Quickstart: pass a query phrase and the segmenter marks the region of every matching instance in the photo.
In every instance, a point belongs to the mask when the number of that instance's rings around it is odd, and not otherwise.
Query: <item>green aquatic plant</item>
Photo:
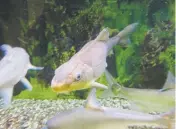
[[[117,79],[118,82],[127,86],[134,87],[132,86],[136,83],[140,83],[138,81],[140,80],[139,75],[138,77],[140,70],[140,58],[141,58],[136,51],[137,51],[137,46],[136,49],[131,45],[132,46],[128,46],[128,48],[124,50],[120,50],[122,51],[118,50],[123,48],[117,48],[114,50],[119,52],[119,54],[116,54],[116,67],[118,76]]]
[[[172,0],[168,1],[168,12],[169,18],[173,25],[174,24],[175,26],[175,0]]]
[[[148,28],[144,25],[140,25],[137,29],[135,33],[131,36],[131,44],[129,44],[127,48],[123,48],[119,46],[116,46],[115,48],[116,64],[116,68],[118,77],[116,79],[120,84],[124,84],[124,85],[129,87],[133,87],[137,84],[141,83],[141,82],[143,78],[141,74],[140,73],[141,60],[142,58],[140,52],[141,46],[143,42],[144,38]]]
[[[173,0],[166,0],[168,9],[164,12],[169,15],[165,17],[170,21],[166,22],[158,22],[161,15],[160,10],[156,14],[156,23],[155,25],[160,27],[154,27],[151,32],[148,32],[149,28],[147,25],[147,20],[146,13],[147,15],[149,0],[140,1],[136,0],[132,2],[111,0],[81,1],[77,9],[70,8],[71,2],[59,4],[53,0],[51,1],[47,1],[38,8],[39,10],[43,9],[42,15],[35,19],[32,15],[32,9],[30,9],[29,21],[27,23],[25,19],[20,19],[21,25],[21,37],[19,39],[21,46],[27,49],[31,58],[31,62],[34,64],[38,64],[44,66],[49,67],[53,70],[68,60],[73,55],[89,40],[95,37],[102,28],[109,27],[110,37],[115,35],[123,28],[127,25],[133,22],[140,22],[139,26],[134,34],[130,38],[131,42],[126,49],[118,46],[114,47],[114,55],[111,52],[110,56],[114,56],[115,61],[116,62],[114,71],[116,71],[117,75],[116,79],[119,83],[129,87],[138,87],[141,83],[143,88],[146,86],[146,82],[153,82],[150,79],[150,72],[146,73],[149,69],[148,68],[154,69],[150,71],[156,71],[156,74],[163,75],[168,69],[174,72],[174,64],[175,62],[173,52],[174,54],[173,36],[174,28],[172,25],[173,30],[161,29],[162,28],[168,28],[170,24],[174,25],[175,21],[175,16],[174,18],[175,10]],[[86,96],[87,91],[77,91],[79,92],[70,93],[70,97],[73,95],[76,99],[80,96]],[[107,84],[103,74],[98,80],[103,84]],[[157,72],[157,67],[161,66],[162,68],[161,73]],[[170,40],[172,45],[165,46]],[[164,45],[165,49],[160,51],[160,47],[163,47]],[[38,21],[42,19],[45,25]],[[49,84],[42,84],[49,88]],[[36,89],[35,92],[37,93],[40,89]],[[52,81],[48,79],[45,83]],[[48,73],[43,73],[44,77]],[[57,97],[62,97],[62,94]],[[38,11],[36,15],[39,15]],[[148,36],[151,34],[151,38]]]
[[[115,47],[116,64],[116,68],[118,77],[116,79],[119,83],[129,87],[140,87],[140,84],[147,87],[158,88],[162,86],[164,82],[165,74],[167,70],[174,71],[175,56],[174,53],[174,44],[173,46],[174,38],[173,33],[174,29],[172,28],[173,24],[169,24],[163,23],[158,22],[155,28],[149,30],[149,29],[146,25],[142,25],[142,24],[139,26],[134,34],[131,38],[131,43],[127,48]],[[155,71],[155,74],[159,74],[164,77],[163,78],[163,82],[157,83],[157,77],[159,76],[151,76],[152,71]],[[163,67],[162,71],[158,69],[160,68],[158,67]],[[168,49],[166,48],[169,47]]]
[[[120,7],[119,9],[118,6],[119,2],[112,0],[107,0],[107,6],[105,6],[103,11],[104,15],[104,22],[103,26],[109,27],[112,28],[116,28],[121,29],[127,25],[133,22],[137,22],[144,23],[146,22],[145,15],[147,7],[147,1],[137,2],[133,2],[129,4],[125,2],[121,2]]]
[[[147,17],[148,25],[152,27],[156,26],[154,25],[157,24],[157,21],[161,21],[163,22],[168,21],[173,23],[171,24],[175,24],[175,0],[150,0],[148,3],[148,7],[146,15]]]
[[[76,51],[74,46],[73,46],[69,49],[64,51],[63,49],[61,52],[58,45],[54,45],[54,43],[50,42],[49,41],[48,47],[48,51],[47,55],[43,58],[45,66],[49,66],[53,69],[56,69],[58,65],[62,64],[67,61],[68,61],[69,58],[74,55]]]
[[[67,35],[68,35],[73,39],[75,40],[75,46],[77,50],[78,46],[83,46],[86,41],[92,38],[94,31],[97,31],[97,28],[99,31],[99,29],[103,23],[102,19],[103,17],[103,9],[104,5],[102,1],[100,0],[95,0],[92,5],[88,8],[86,8],[82,10],[78,11],[77,15],[74,16],[76,17],[70,18],[61,25],[66,29],[64,29]]]
[[[175,56],[175,45],[170,45],[165,51],[161,52],[161,54],[159,56],[160,63],[164,63],[166,68],[169,70],[167,71],[171,71],[175,76],[175,61],[176,63]]]
[[[133,35],[134,36],[130,37],[131,43],[127,48],[124,48],[117,46],[114,48],[114,52],[116,65],[116,69],[118,77],[117,78],[118,82],[124,84],[124,85],[132,87],[138,83],[142,81],[142,77],[140,74],[140,61],[142,57],[141,58],[140,52],[140,48],[142,44],[148,28],[144,23],[146,22],[145,15],[147,7],[146,1],[140,2],[133,2],[129,4],[125,2],[117,3],[115,2],[117,1],[107,0],[107,5],[104,9],[104,25],[102,26],[107,26],[110,28],[116,28],[114,29],[109,29],[110,31],[110,37],[114,33],[118,33],[118,30],[114,30],[116,29],[120,29],[127,24],[131,23],[129,22],[139,21],[140,24],[136,31]],[[117,4],[120,4],[120,7],[118,8]]]
[[[31,82],[33,88],[32,91],[24,91],[22,92],[18,95],[13,98],[18,99],[43,99],[41,100],[48,99],[57,99],[57,95],[53,93],[54,92],[50,89],[52,88],[46,88],[46,86],[44,85],[46,85],[44,81],[36,79],[37,78],[30,78],[30,82]]]
[[[171,65],[165,62],[165,64],[163,59],[162,61],[158,58],[162,58],[159,56],[163,56],[162,52],[163,53],[170,46],[174,48],[174,33],[173,24],[168,23],[158,22],[156,26],[148,31],[141,49],[142,50],[141,53],[142,58],[141,65],[141,72],[144,76],[144,79],[143,84],[147,86],[145,87],[156,88],[161,88],[163,84],[166,77],[166,74],[169,69],[167,69],[171,66],[167,66],[167,65]],[[174,53],[172,50],[171,58],[169,58],[170,61],[168,62],[173,62],[174,60]],[[170,69],[172,72],[173,70],[172,68],[172,70]],[[157,81],[160,80],[162,81]]]
[[[44,80],[40,80],[36,78],[32,78],[31,76],[30,81],[33,88],[32,91],[24,91],[20,93],[20,94],[14,97],[14,99],[34,99],[43,100],[47,99],[51,100],[62,99],[78,99],[82,98],[78,95],[76,96],[77,95],[73,92],[71,92],[71,93],[67,95],[68,94],[60,94],[54,93],[50,87],[50,85],[47,85],[45,81]],[[85,94],[84,98],[86,96]]]

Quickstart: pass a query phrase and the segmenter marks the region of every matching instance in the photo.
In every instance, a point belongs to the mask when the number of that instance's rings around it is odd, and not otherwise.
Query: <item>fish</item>
[[[122,86],[116,82],[112,75],[111,75],[107,69],[106,68],[105,73],[106,79],[109,87],[108,89],[103,91],[103,93],[98,97],[102,98],[106,98],[110,97],[112,98],[116,97],[123,98],[128,100],[132,106],[131,105],[131,109],[139,111],[148,112],[155,112],[153,111],[160,112],[164,112],[172,108],[173,107],[175,107],[175,86],[174,76],[170,73],[172,72],[168,72],[168,76],[165,83],[163,88],[158,90],[156,89],[145,89],[133,88],[129,88]],[[113,90],[117,92],[116,93],[114,92],[113,91]],[[174,85],[174,86],[171,87],[171,85]]]
[[[27,90],[32,91],[32,86],[29,81],[25,78],[25,74],[26,75],[28,70],[41,70],[45,67],[37,67],[31,64],[30,62],[30,58],[26,50],[20,47],[13,47],[7,44],[4,44],[0,46],[0,50],[2,50],[4,55],[2,59],[0,61],[0,96],[3,100],[3,108],[8,108],[11,104],[13,93],[14,86],[20,81],[26,88]]]
[[[55,74],[53,78],[52,77],[51,86],[52,90],[57,93],[63,93],[68,94],[69,92],[78,90],[87,89],[93,87],[105,89],[109,88],[105,85],[97,82],[96,81],[102,74],[107,66],[106,58],[108,54],[114,45],[118,44],[122,44],[124,47],[125,39],[127,44],[128,42],[129,44],[129,35],[133,32],[134,32],[138,24],[139,23],[133,23],[124,28],[124,29],[115,36],[111,38],[109,38],[109,33],[108,28],[104,28],[98,35],[95,39],[90,41],[84,45],[81,49],[66,62],[58,67],[55,71]]]
[[[167,112],[160,114],[156,115],[152,115],[147,113],[139,112],[131,110],[116,108],[107,107],[101,106],[96,97],[96,88],[91,88],[91,90],[85,103],[82,107],[79,107],[62,111],[58,113],[52,117],[47,121],[45,125],[47,125],[42,129],[122,129],[133,128],[141,126],[153,126],[171,129],[174,126],[174,122],[171,116],[170,118],[170,115],[176,112],[173,108]],[[96,107],[93,109],[88,107]]]

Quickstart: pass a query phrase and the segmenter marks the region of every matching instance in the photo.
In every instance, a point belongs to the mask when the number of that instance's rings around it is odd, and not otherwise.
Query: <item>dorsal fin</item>
[[[95,40],[98,41],[105,41],[109,40],[109,33],[108,28],[104,28],[99,34],[96,38]]]
[[[96,98],[96,88],[92,88],[88,96],[84,107],[88,109],[97,110],[103,111],[102,110],[102,108],[100,104]]]
[[[176,79],[173,74],[169,71],[167,77],[167,78],[162,89],[158,90],[161,91],[163,91],[171,89],[174,89],[175,87],[175,79]]]

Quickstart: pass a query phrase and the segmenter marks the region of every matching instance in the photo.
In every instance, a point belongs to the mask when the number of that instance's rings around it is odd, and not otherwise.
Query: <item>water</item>
[[[28,61],[24,62],[27,58],[22,57],[23,54],[11,54],[14,61],[18,58],[14,65],[10,65],[8,62],[2,63],[4,55],[0,50],[0,78],[0,94],[3,99],[2,91],[8,87],[13,88],[12,96],[11,106],[8,110],[0,108],[0,129],[16,129],[27,128],[36,129],[41,128],[42,119],[46,121],[60,109],[66,110],[67,106],[63,108],[61,103],[58,103],[59,109],[51,104],[57,101],[64,101],[73,108],[81,105],[78,101],[84,101],[89,93],[90,88],[73,91],[62,94],[58,94],[52,90],[51,86],[52,80],[55,74],[55,70],[70,59],[74,55],[88,42],[95,39],[102,30],[107,27],[110,39],[115,36],[127,26],[133,23],[138,23],[136,30],[129,35],[129,40],[122,45],[115,45],[110,52],[106,59],[107,65],[107,69],[112,75],[115,81],[121,85],[129,88],[152,89],[158,90],[164,86],[167,87],[165,81],[172,88],[175,83],[166,81],[169,72],[175,77],[175,16],[175,0],[85,0],[79,0],[75,1],[67,0],[30,0],[8,1],[2,0],[0,7],[0,45],[7,44],[13,47],[23,47],[29,56],[30,63],[36,66],[45,67],[41,70],[28,70]],[[106,101],[110,101],[109,106],[124,107],[118,103],[121,96]],[[101,74],[96,81],[107,86],[108,84],[104,74],[100,72]],[[31,85],[21,82],[22,76],[26,77],[33,88],[31,92],[25,88]],[[64,78],[74,64],[71,64],[63,70],[62,74],[58,76]],[[37,119],[33,120],[27,116],[28,108],[31,106],[30,112],[35,114]],[[99,54],[97,49],[91,56],[81,57],[85,60],[90,57],[95,57]],[[44,102],[44,107],[35,110],[35,104],[42,105]],[[97,89],[97,95],[100,96],[104,89]],[[18,102],[26,104],[22,110]],[[10,117],[13,117],[16,121],[11,122]],[[79,88],[88,83],[82,83]],[[2,83],[4,80],[7,79],[7,83]],[[24,122],[27,120],[34,124]],[[15,69],[21,69],[22,73]],[[74,76],[81,74],[76,72]],[[108,104],[103,102],[102,104],[108,106]],[[24,116],[20,110],[25,112]],[[93,64],[98,60],[94,59]],[[116,88],[112,87],[115,92]],[[113,103],[117,100],[117,104]],[[5,73],[3,70],[6,68]],[[15,68],[10,70],[14,66]],[[95,70],[99,68],[98,66]]]

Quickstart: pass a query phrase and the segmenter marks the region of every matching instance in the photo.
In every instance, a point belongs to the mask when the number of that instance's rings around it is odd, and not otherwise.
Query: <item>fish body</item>
[[[170,83],[165,83],[164,87],[161,89],[166,89],[168,90],[164,90],[148,89],[129,88],[121,86],[115,81],[110,73],[106,70],[105,73],[108,84],[109,84],[109,88],[103,92],[100,98],[115,97],[119,97],[127,99],[131,104],[132,105],[131,109],[138,110],[146,112],[151,112],[155,111],[160,112],[164,112],[174,107],[175,105],[175,88],[168,88],[167,86],[171,87],[171,85],[170,84],[174,82],[166,81],[169,80],[174,80],[169,77],[171,77],[173,78],[173,76],[169,76],[168,77],[165,81]],[[113,93],[112,88],[114,86],[119,89],[117,93]],[[169,71],[168,75],[171,73]]]
[[[143,126],[147,125],[147,126],[151,125],[153,126],[157,126],[161,127],[162,119],[160,119],[160,116],[156,116],[148,114],[142,114],[136,113],[132,114],[131,112],[128,113],[123,111],[123,112],[117,109],[116,111],[110,108],[107,108],[104,112],[96,111],[91,110],[82,108],[78,108],[68,111],[66,111],[57,115],[49,121],[48,122],[48,129],[118,129],[116,128],[122,129],[126,129],[131,126]],[[162,125],[162,127],[165,127],[165,125]]]
[[[23,48],[17,47],[12,48],[11,46],[5,44],[1,46],[1,48],[5,53],[4,52],[4,56],[0,61],[0,79],[1,77],[0,84],[0,98],[1,96],[4,100],[4,106],[6,107],[10,106],[13,90],[14,85],[21,81],[27,89],[31,91],[32,89],[32,87],[28,80],[25,77],[26,74],[29,69],[36,69],[40,70],[44,68],[40,67],[37,67],[33,66],[30,62],[29,56],[28,54]]]
[[[86,104],[82,107],[72,109],[61,112],[57,114],[53,117],[47,121],[46,126],[47,129],[118,129],[116,128],[122,129],[126,129],[131,126],[146,126],[152,125],[150,126],[165,127],[169,127],[169,129],[170,129],[170,120],[165,118],[165,114],[157,115],[153,115],[136,111],[121,109],[114,108],[104,107],[100,105],[99,104],[95,97],[95,89],[92,89],[87,99]],[[173,109],[171,113],[170,111],[168,115],[173,114],[174,110]],[[95,107],[94,109],[88,107],[91,105],[91,107]],[[97,108],[98,106],[100,110],[96,110],[96,106]]]
[[[108,28],[103,29],[96,38],[96,39],[90,41],[86,44],[84,45],[82,49],[75,54],[70,60],[60,66],[55,70],[55,74],[51,82],[51,87],[55,92],[59,93],[71,91],[84,89],[92,87],[95,87],[107,89],[107,86],[95,82],[101,75],[105,70],[107,66],[106,59],[110,50],[111,50],[114,45],[119,44],[120,44],[122,40],[124,44],[124,39],[128,39],[129,34],[131,34],[135,29],[138,23],[134,23],[128,26],[117,35],[111,38],[109,38],[109,33],[107,29]]]
[[[15,48],[10,52],[1,60],[0,65],[1,70],[0,73],[0,77],[2,80],[1,79],[0,84],[1,88],[5,85],[10,85],[8,86],[15,85],[21,78],[25,77],[26,74],[28,69],[29,60],[29,56],[23,49],[19,48]]]

